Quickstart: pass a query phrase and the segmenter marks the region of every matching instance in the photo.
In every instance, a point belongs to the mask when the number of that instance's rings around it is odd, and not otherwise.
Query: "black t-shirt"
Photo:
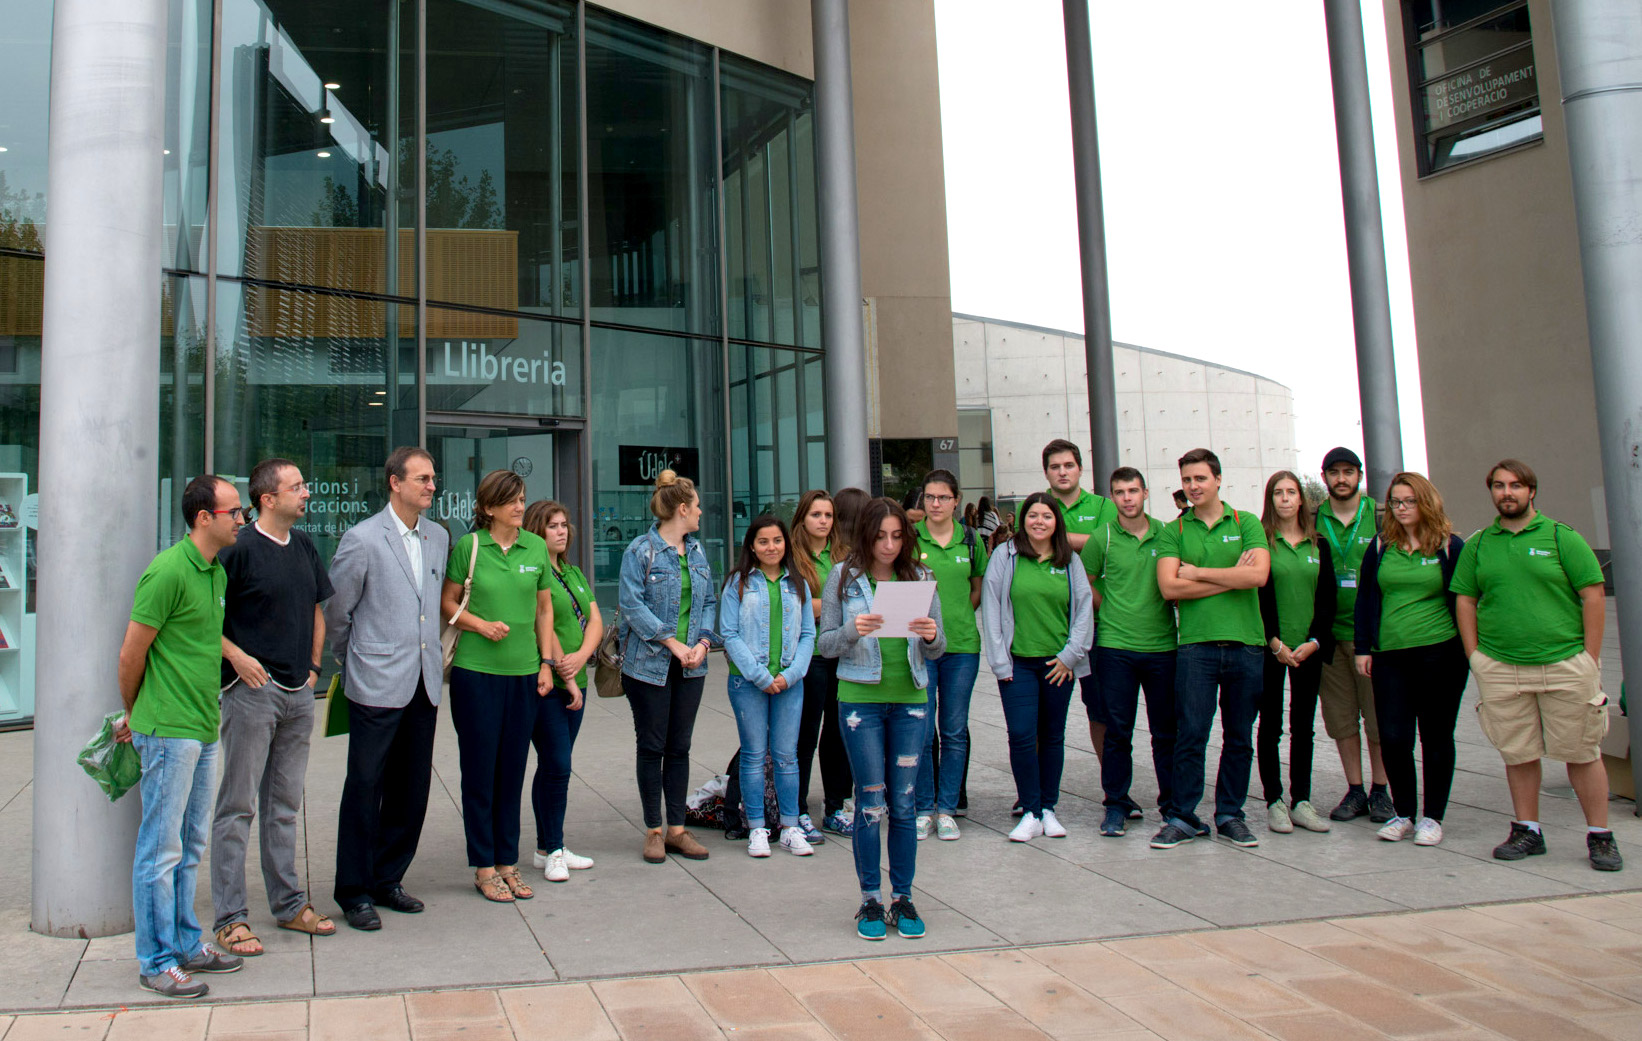
[[[334,593],[314,545],[305,533],[293,528],[287,545],[281,545],[249,523],[240,530],[235,544],[222,550],[218,557],[227,574],[223,635],[262,664],[277,684],[294,689],[306,684],[313,660],[314,608]],[[224,688],[237,679],[231,663],[222,660],[222,681]]]

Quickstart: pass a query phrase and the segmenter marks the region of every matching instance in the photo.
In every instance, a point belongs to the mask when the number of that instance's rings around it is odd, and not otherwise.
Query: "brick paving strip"
[[[2,1041],[69,1038],[98,1041],[691,1041],[706,1039],[886,1041],[1013,1041],[1017,1039],[1223,1041],[1257,1038],[1338,1041],[1391,1037],[1594,1041],[1642,1038],[1642,893],[1617,894],[982,952],[919,956],[915,944],[895,937],[862,951],[898,956],[765,969],[733,970],[533,986],[275,1002],[241,1002],[0,1017]]]

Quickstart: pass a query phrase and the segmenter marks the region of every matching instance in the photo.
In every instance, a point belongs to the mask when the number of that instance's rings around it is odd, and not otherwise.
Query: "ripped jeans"
[[[911,894],[916,861],[915,799],[918,768],[928,725],[928,704],[840,702],[840,729],[854,777],[855,811],[852,842],[856,869],[864,898],[881,899],[880,832],[884,817],[888,814],[888,850],[891,896]]]

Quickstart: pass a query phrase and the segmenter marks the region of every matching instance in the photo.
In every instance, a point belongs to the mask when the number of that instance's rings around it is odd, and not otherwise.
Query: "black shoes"
[[[1348,821],[1367,814],[1369,810],[1369,802],[1367,794],[1359,787],[1351,787],[1340,802],[1329,814],[1331,820],[1341,822]]]
[[[1507,840],[1494,848],[1493,858],[1506,861],[1517,861],[1530,856],[1546,854],[1546,846],[1542,834],[1518,822],[1512,822],[1510,834]],[[1608,839],[1611,843],[1611,832]]]
[[[412,914],[423,912],[425,906],[423,902],[407,893],[402,886],[396,884],[377,894],[375,898],[376,904],[401,913]]]
[[[1196,836],[1194,830],[1182,827],[1178,822],[1171,820],[1165,823],[1161,830],[1156,833],[1149,843],[1152,849],[1171,849],[1185,843],[1191,842]]]
[[[1368,799],[1368,812],[1370,821],[1379,824],[1388,823],[1396,814],[1392,800],[1386,787],[1376,787],[1370,791]]]
[[[381,929],[381,918],[373,905],[368,902],[344,909],[344,916],[349,926],[362,931],[376,931]]]
[[[1239,818],[1231,818],[1217,826],[1219,836],[1237,846],[1246,848],[1258,846],[1259,840],[1248,827],[1245,821]]]
[[[1593,869],[1601,871],[1620,871],[1624,864],[1616,844],[1612,830],[1587,833],[1587,843],[1590,862]]]

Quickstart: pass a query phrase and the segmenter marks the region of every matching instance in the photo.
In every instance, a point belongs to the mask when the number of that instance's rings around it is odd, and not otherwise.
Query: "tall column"
[[[1621,653],[1625,676],[1642,677],[1642,472],[1636,461],[1642,454],[1642,260],[1642,114],[1642,8],[1633,0],[1553,0],[1552,10],[1581,255]],[[1642,711],[1629,716],[1633,759],[1642,748]]]
[[[1075,187],[1079,235],[1091,442],[1088,463],[1090,479],[1097,491],[1104,491],[1107,478],[1120,464],[1106,246],[1088,5],[1087,0],[1062,0],[1072,132]]]
[[[1325,0],[1324,7],[1334,103],[1357,361],[1358,383],[1369,493],[1382,496],[1392,477],[1403,468],[1402,441],[1386,270],[1386,260],[1372,125],[1360,0]]]
[[[74,763],[75,754],[109,712],[120,707],[115,670],[135,582],[156,549],[162,170],[167,0],[56,0],[52,41],[39,465],[37,704],[34,735],[32,925],[35,932],[68,937],[102,936],[133,929],[130,871],[140,800],[133,794],[113,805]],[[112,529],[97,502],[114,503],[120,520]]]
[[[822,311],[829,484],[834,490],[851,485],[870,490],[865,342],[863,322],[848,0],[811,0],[815,78],[815,124],[819,238],[822,285]]]

